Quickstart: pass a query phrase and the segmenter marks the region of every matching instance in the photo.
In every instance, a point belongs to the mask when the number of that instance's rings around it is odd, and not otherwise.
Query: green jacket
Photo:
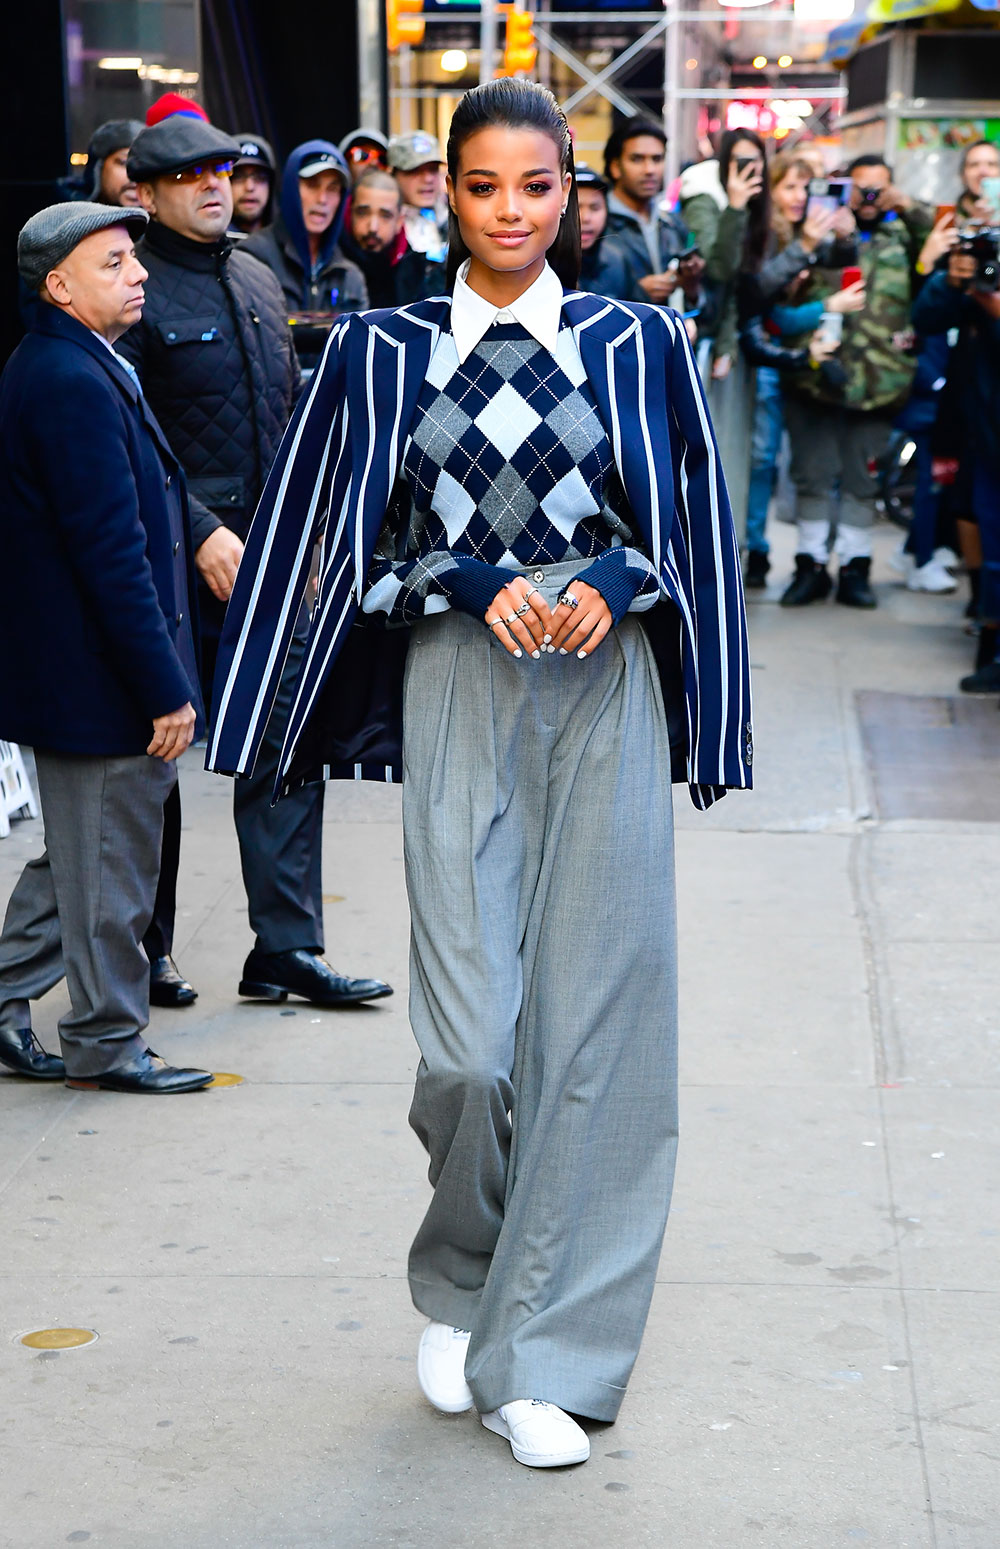
[[[722,209],[712,194],[701,192],[685,198],[682,187],[681,213],[707,263],[703,282],[715,292],[719,320],[715,335],[714,356],[735,355],[737,348],[737,312],[735,296],[735,282],[741,265],[744,236],[748,217],[746,211],[738,211],[728,205]]]
[[[868,237],[858,241],[858,262],[866,287],[866,305],[861,312],[845,315],[842,343],[835,357],[847,378],[839,391],[826,385],[826,374],[808,370],[797,374],[789,386],[800,395],[862,411],[891,410],[901,405],[909,394],[917,364],[910,310],[915,290],[914,282],[916,258],[933,224],[933,212],[915,203],[902,215],[883,220]],[[815,269],[811,288],[824,295],[840,288],[840,270]]]

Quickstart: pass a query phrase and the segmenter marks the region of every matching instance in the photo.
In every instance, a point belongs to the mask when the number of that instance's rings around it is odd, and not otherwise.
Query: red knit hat
[[[171,115],[178,114],[199,118],[209,123],[208,113],[197,102],[176,92],[166,92],[151,105],[147,111],[145,120],[147,127],[155,125]]]

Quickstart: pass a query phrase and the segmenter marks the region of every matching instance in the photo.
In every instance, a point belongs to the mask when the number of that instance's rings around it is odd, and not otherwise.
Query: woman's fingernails
[[[582,649],[577,652],[578,659],[586,659],[587,655],[587,651],[584,649]]]
[[[567,655],[568,653],[565,648],[559,647],[559,654],[563,655]]]
[[[532,658],[539,661],[541,654],[541,650],[537,649],[532,652]]]
[[[515,658],[522,658],[522,651],[518,648],[516,648],[513,653]]]
[[[547,634],[543,636],[543,645],[549,645],[551,641],[551,635]]]

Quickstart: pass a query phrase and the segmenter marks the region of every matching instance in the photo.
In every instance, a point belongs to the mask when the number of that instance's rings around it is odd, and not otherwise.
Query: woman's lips
[[[505,246],[514,246],[519,245],[530,237],[530,233],[526,231],[501,231],[488,234],[491,240]]]

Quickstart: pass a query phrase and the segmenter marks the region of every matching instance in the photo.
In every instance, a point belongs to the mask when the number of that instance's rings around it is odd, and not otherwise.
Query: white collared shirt
[[[102,342],[130,377],[141,395],[142,387],[138,374],[132,364],[115,350],[114,346],[106,337],[95,330],[91,329],[93,336]]]
[[[517,322],[551,355],[556,352],[564,294],[562,285],[548,262],[533,283],[509,306],[498,308],[471,288],[466,279],[470,262],[467,258],[460,268],[455,281],[451,311],[451,329],[459,364],[463,364],[491,327],[498,324]]]

